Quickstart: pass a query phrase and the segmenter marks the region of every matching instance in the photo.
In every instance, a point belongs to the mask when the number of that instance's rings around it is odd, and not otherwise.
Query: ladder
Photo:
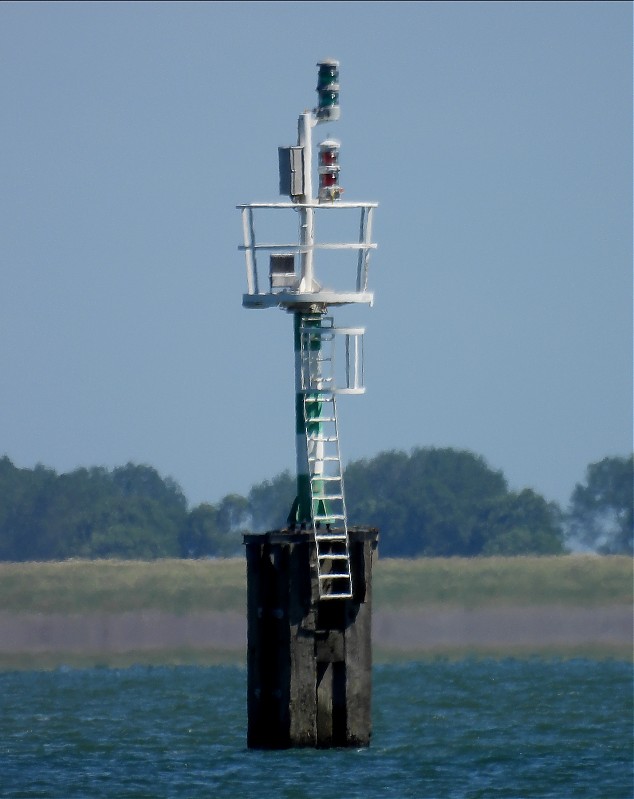
[[[328,366],[332,367],[332,355],[328,355],[320,348],[307,347],[303,351],[303,355],[311,361],[311,372],[318,375],[305,388],[303,402],[308,461],[312,524],[316,548],[317,573],[320,599],[346,599],[352,597],[352,582],[347,521],[339,443],[334,385],[332,375],[324,374]],[[327,332],[321,327],[320,337]]]

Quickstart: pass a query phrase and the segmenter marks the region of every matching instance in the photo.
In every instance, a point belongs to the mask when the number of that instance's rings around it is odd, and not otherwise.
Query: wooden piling
[[[372,563],[378,540],[377,530],[353,527],[349,532],[353,595],[350,599],[318,600],[315,541],[312,532],[282,530],[244,536],[247,561],[248,668],[247,702],[248,716],[247,745],[252,748],[368,746],[371,738],[371,611]]]

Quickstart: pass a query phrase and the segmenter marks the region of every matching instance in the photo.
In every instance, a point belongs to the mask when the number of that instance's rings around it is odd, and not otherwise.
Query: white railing
[[[364,355],[363,346],[365,327],[335,327],[333,317],[322,317],[319,326],[302,326],[300,342],[301,364],[301,389],[306,393],[327,391],[338,394],[365,394],[364,377]],[[344,359],[337,358],[338,348],[336,342],[342,338],[344,343]]]
[[[378,245],[371,241],[373,212],[378,203],[337,201],[333,203],[296,203],[288,202],[254,203],[238,205],[242,215],[243,243],[238,249],[244,251],[247,277],[247,292],[244,304],[255,307],[263,307],[301,302],[305,295],[312,302],[318,301],[323,287],[324,303],[372,302],[372,296],[368,291],[368,271],[370,254]],[[357,241],[317,241],[319,225],[315,220],[315,237],[312,244],[302,243],[300,230],[295,241],[257,242],[255,232],[255,212],[259,210],[298,210],[308,208],[313,209],[316,217],[322,212],[347,209],[358,209],[360,213]],[[302,266],[304,254],[319,252],[357,252],[355,280],[346,269],[350,277],[348,285],[338,266],[336,278],[344,282],[344,287],[325,288],[319,282],[318,266],[316,262],[314,276],[316,282],[309,287],[302,283]],[[258,254],[264,253],[274,254],[293,254],[298,258],[295,266],[296,280],[294,284],[291,279],[277,291],[273,291],[275,284],[266,266],[266,276],[258,261]]]

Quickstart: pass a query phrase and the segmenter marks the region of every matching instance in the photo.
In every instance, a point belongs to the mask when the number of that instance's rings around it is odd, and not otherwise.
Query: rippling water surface
[[[266,752],[246,750],[245,671],[236,667],[98,669],[0,673],[0,796],[7,799],[68,799],[193,797],[344,799],[384,797],[435,799],[536,797],[606,799],[632,799],[632,667],[624,662],[513,660],[467,661],[378,666],[375,670],[373,704],[374,734],[368,750],[297,750]]]

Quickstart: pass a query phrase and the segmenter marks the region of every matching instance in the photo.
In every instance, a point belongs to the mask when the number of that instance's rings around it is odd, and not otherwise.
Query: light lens
[[[336,165],[338,161],[338,152],[334,149],[329,150],[324,150],[320,152],[320,164],[325,166]]]
[[[334,85],[338,84],[339,78],[338,66],[327,64],[322,64],[319,66],[318,79],[318,90]]]
[[[330,90],[319,90],[319,108],[327,108],[337,106],[339,105],[339,92]]]

